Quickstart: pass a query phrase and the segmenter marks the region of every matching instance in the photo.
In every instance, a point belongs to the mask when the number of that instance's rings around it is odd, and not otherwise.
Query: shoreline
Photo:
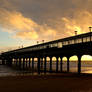
[[[80,75],[71,73],[61,73],[63,74],[59,74],[45,75],[29,75],[21,76],[23,75],[19,76],[12,76],[0,77],[0,91],[3,92],[17,92],[15,91],[20,92],[92,92],[92,75],[86,74],[85,75],[83,74]]]

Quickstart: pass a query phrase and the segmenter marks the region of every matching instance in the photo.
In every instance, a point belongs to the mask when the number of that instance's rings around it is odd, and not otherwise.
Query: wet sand
[[[22,76],[12,76],[4,77],[0,77],[0,92],[92,92],[92,75],[86,75],[88,74],[84,75],[70,74],[63,73],[65,74],[60,74],[44,75],[34,75],[28,76],[30,75]]]

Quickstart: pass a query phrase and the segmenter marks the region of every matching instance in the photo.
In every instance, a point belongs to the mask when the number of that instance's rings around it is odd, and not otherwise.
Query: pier
[[[18,49],[5,52],[1,53],[0,58],[2,61],[3,66],[5,64],[11,67],[13,65],[14,65],[19,68],[19,69],[24,70],[28,68],[30,68],[30,71],[34,72],[35,70],[34,65],[35,61],[37,64],[36,69],[37,69],[36,71],[40,74],[42,72],[47,73],[47,72],[51,73],[53,72],[59,73],[57,72],[61,73],[63,72],[63,68],[62,65],[63,67],[62,59],[63,57],[67,57],[67,72],[70,72],[70,60],[69,62],[70,57],[74,56],[74,55],[78,57],[77,69],[77,73],[80,74],[81,72],[81,57],[84,55],[92,55],[92,32],[87,33],[83,34],[82,34],[69,37],[56,40],[44,43],[31,46],[23,48]],[[53,71],[52,67],[53,63],[53,62],[52,58],[55,57],[56,61],[56,69]],[[49,71],[47,68],[47,63],[49,62]],[[60,64],[60,70],[59,67],[59,62]],[[48,60],[47,58],[49,58],[49,61]],[[35,60],[36,58],[36,62]]]

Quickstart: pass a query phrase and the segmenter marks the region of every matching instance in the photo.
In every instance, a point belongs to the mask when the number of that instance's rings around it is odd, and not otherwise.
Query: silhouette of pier
[[[27,47],[14,50],[10,51],[4,52],[0,55],[1,61],[2,59],[2,64],[5,64],[10,66],[11,68],[12,64],[16,65],[16,67],[18,67],[23,70],[24,70],[29,67],[33,73],[35,71],[34,67],[35,57],[37,60],[36,59],[37,65],[37,69],[38,73],[42,72],[46,73],[47,72],[51,72],[49,73],[53,72],[52,67],[53,60],[51,59],[54,57],[56,57],[56,69],[55,71],[56,73],[61,72],[62,74],[63,70],[62,63],[62,59],[63,57],[67,57],[67,72],[71,71],[70,70],[70,63],[69,58],[72,56],[76,55],[78,58],[78,62],[77,67],[79,75],[81,72],[81,57],[84,55],[92,55],[92,32],[87,33],[83,34],[82,34],[69,37],[65,38],[52,41],[40,44],[39,44],[32,46]],[[47,70],[47,61],[49,62],[49,70]],[[47,58],[48,56],[50,60],[48,61]],[[59,68],[59,61],[60,63],[60,71]],[[60,62],[59,60],[60,58]]]

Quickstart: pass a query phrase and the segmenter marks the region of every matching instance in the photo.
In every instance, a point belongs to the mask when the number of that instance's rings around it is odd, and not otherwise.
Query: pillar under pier
[[[52,57],[50,57],[50,74],[52,71]]]
[[[23,70],[25,70],[25,58],[23,58]]]
[[[47,70],[46,67],[46,63],[47,65],[46,60],[46,56],[44,59],[44,72],[45,74]]]
[[[64,71],[63,70],[63,66],[62,68],[63,64],[62,58],[61,56],[60,67],[60,72]]]
[[[32,72],[34,72],[34,58],[32,58]]]
[[[68,63],[70,63],[69,58],[68,56],[67,59],[67,72],[69,72],[69,68],[70,64]]]
[[[18,65],[18,59],[16,59],[16,68]]]
[[[3,64],[1,65],[5,65],[5,60],[3,58],[1,63]]]
[[[21,71],[21,58],[19,58],[19,68]]]
[[[81,72],[81,56],[78,56],[78,74],[82,73]]]
[[[27,68],[27,59],[28,61],[27,57],[25,63],[26,61],[26,70]]]
[[[56,57],[56,74],[58,71],[58,57]]]
[[[30,57],[29,59],[29,69],[30,67]]]
[[[40,74],[40,58],[38,56],[38,66],[37,64],[38,68],[38,74]]]
[[[40,58],[41,66],[41,70],[43,70],[43,58]]]

